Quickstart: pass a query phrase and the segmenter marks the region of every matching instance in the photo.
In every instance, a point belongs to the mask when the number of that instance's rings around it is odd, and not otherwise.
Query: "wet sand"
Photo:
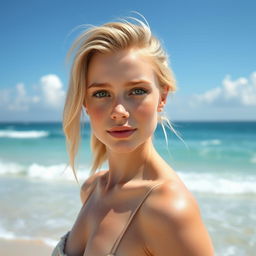
[[[40,240],[32,240],[34,241],[28,240],[21,240],[23,239],[15,240],[8,240],[0,239],[0,255],[5,256],[50,256],[53,249]]]

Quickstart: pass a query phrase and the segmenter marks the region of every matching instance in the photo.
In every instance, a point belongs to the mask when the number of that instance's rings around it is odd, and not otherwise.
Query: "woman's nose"
[[[111,114],[111,118],[114,119],[121,119],[128,118],[129,116],[129,112],[127,112],[123,105],[119,104],[113,109],[113,112]]]

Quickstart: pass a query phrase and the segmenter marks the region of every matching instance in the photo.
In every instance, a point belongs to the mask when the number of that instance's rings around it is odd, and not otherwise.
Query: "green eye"
[[[99,98],[110,97],[110,94],[105,90],[99,90],[101,91],[97,91],[92,94],[92,97]],[[136,88],[131,91],[131,95],[142,95],[147,93],[148,91],[144,89],[140,88]]]
[[[146,93],[148,92],[144,89],[140,88],[135,88],[132,92],[133,95],[141,95]]]
[[[106,97],[108,95],[107,92],[108,91],[101,90],[103,91],[98,91],[92,94],[94,95],[91,96],[98,98]]]

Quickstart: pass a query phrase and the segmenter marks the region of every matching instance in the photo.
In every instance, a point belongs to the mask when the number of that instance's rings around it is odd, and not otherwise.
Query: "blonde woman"
[[[91,138],[91,147],[94,157],[91,176],[85,181],[81,188],[81,196],[82,206],[79,214],[71,230],[63,236],[51,255],[84,256],[105,256],[109,255],[122,256],[213,256],[214,252],[210,238],[202,220],[197,202],[174,171],[157,152],[152,142],[152,136],[159,121],[168,120],[162,115],[168,94],[176,91],[175,80],[168,64],[168,58],[159,41],[151,32],[149,25],[135,18],[130,18],[133,22],[123,19],[98,26],[93,26],[86,30],[76,41],[71,50],[75,52],[68,91],[64,111],[63,127],[67,140],[71,166],[74,172],[74,162],[80,138],[80,119],[83,108],[89,117],[92,131]],[[108,164],[108,170],[97,171],[105,160]]]

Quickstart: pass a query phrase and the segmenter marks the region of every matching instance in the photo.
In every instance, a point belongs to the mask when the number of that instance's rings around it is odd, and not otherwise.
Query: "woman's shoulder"
[[[201,218],[200,210],[196,200],[190,191],[188,191],[184,185],[178,181],[167,180],[167,181],[153,191],[143,207],[140,220],[142,233],[149,250],[153,252],[153,255],[169,255],[168,252],[172,251],[174,255],[213,255],[210,239]],[[164,241],[157,239],[157,237],[166,237]],[[175,251],[180,252],[176,254]]]
[[[186,188],[184,184],[177,180],[168,179],[162,182],[151,194],[148,200],[146,201],[144,209],[146,216],[150,217],[154,217],[154,215],[169,215],[174,221],[176,217],[180,218],[181,216],[186,214],[190,215],[191,211],[199,211],[199,207],[197,202],[192,193]]]
[[[81,186],[80,193],[80,197],[83,205],[87,199],[90,194],[100,178],[104,176],[108,171],[106,170],[102,171],[99,171],[91,175],[85,180]]]

